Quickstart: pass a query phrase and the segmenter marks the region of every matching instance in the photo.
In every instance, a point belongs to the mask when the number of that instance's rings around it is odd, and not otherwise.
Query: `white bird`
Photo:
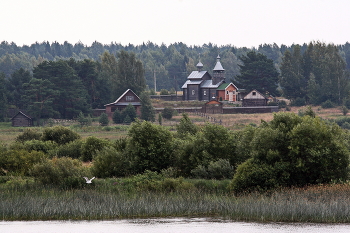
[[[92,180],[96,178],[94,177],[90,179],[86,177],[82,177],[86,180],[86,183],[92,183]]]

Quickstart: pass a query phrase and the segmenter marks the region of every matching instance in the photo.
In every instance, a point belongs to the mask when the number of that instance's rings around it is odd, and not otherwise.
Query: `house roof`
[[[105,105],[103,106],[114,105],[122,105],[124,104],[118,103],[128,92],[132,92],[139,100],[139,98],[131,89],[127,89],[117,100],[111,103]],[[135,102],[129,102],[126,104],[132,103],[130,104],[135,103],[137,102]]]
[[[232,82],[230,83],[223,83],[216,89],[219,90],[225,90],[229,85],[233,85],[236,89],[237,91],[238,89]]]
[[[207,73],[210,74],[206,71],[192,71],[192,72],[188,77],[187,79],[202,79],[205,74]]]
[[[20,114],[26,117],[31,120],[32,118],[26,114],[21,111],[20,111],[12,117],[11,120],[16,117],[16,116]]]
[[[262,94],[258,91],[254,89],[255,90],[250,91],[246,96],[245,95],[243,99],[268,99],[265,97],[266,96]],[[255,92],[256,92],[257,96],[256,94],[254,98],[252,98],[252,93]]]
[[[202,80],[194,80],[196,81],[192,80],[187,80],[183,85],[181,88],[187,88],[187,85],[198,85],[202,83],[204,81]]]

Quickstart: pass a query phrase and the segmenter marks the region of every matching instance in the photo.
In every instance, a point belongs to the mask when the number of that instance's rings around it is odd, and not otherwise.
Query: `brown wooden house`
[[[114,111],[118,109],[120,111],[124,110],[129,104],[130,104],[135,107],[136,113],[139,115],[141,112],[141,102],[139,97],[130,89],[128,89],[115,101],[111,103],[105,105],[105,109],[107,116],[111,119],[113,115]]]
[[[258,106],[267,106],[268,98],[267,98],[262,94],[256,90],[253,90],[247,94],[243,99],[242,101],[242,105],[243,107]]]
[[[13,128],[14,127],[28,127],[33,125],[33,121],[31,117],[21,111],[20,111],[11,118]]]

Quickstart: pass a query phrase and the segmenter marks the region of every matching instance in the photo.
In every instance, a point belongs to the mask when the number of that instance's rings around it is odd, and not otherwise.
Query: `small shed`
[[[14,127],[28,127],[33,125],[33,121],[31,117],[21,111],[18,112],[18,113],[11,118],[13,128]]]
[[[253,90],[247,94],[243,99],[242,104],[243,107],[258,106],[267,106],[268,98],[267,98],[262,94],[256,90]]]
[[[204,113],[213,114],[222,114],[223,112],[223,104],[220,102],[216,100],[212,100],[204,104],[203,111],[204,109]]]

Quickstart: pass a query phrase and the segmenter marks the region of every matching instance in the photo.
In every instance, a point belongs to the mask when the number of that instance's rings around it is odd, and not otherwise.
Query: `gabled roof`
[[[267,99],[265,96],[258,91],[254,89],[255,90],[250,91],[246,96],[245,95],[243,99]],[[252,93],[255,92],[256,92],[256,94],[254,98],[252,98]]]
[[[140,99],[131,89],[127,89],[117,100],[111,103],[105,105],[103,106],[113,105],[117,105],[120,100],[129,92],[131,92],[139,99]],[[128,104],[131,103],[129,104],[135,105],[135,103],[140,103],[138,102],[128,102]],[[123,103],[122,105],[124,105]]]
[[[16,117],[16,116],[20,114],[31,120],[32,120],[32,118],[26,114],[21,111],[20,111],[12,117],[11,120]]]
[[[216,89],[219,90],[225,90],[229,85],[233,85],[237,91],[239,89],[231,82],[229,83],[223,83]]]
[[[192,71],[192,72],[188,77],[187,79],[202,79],[205,74],[208,73],[209,76],[210,74],[206,71]]]

